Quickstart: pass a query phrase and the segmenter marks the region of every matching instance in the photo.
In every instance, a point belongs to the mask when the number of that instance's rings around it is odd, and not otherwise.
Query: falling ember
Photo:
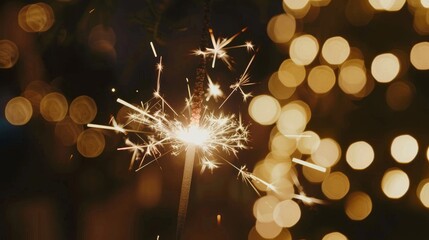
[[[220,225],[221,223],[222,217],[219,213],[216,218],[217,218],[217,224]]]
[[[152,41],[151,43],[150,41],[150,45],[154,55],[154,57],[157,57],[157,54],[155,48]]]
[[[294,159],[293,157],[292,162],[294,162],[301,165],[317,170],[321,172],[326,172],[326,168],[312,163],[295,158]]]

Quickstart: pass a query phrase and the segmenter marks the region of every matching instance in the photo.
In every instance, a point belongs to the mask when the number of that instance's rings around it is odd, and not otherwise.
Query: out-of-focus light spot
[[[79,135],[80,135],[83,130],[83,129],[82,125],[79,125],[74,122],[70,117],[66,117],[55,125],[55,136],[59,139],[60,139],[61,143],[66,146],[70,146],[76,143]]]
[[[218,225],[222,224],[221,223],[222,217],[223,216],[219,214],[216,216],[217,224]]]
[[[298,65],[309,65],[315,58],[316,57],[319,50],[319,45],[317,40],[314,36],[306,34],[298,37],[292,40],[289,50],[289,54],[292,61],[296,63]]]
[[[270,173],[264,166],[262,161],[261,161],[257,163],[253,170],[253,175],[258,178],[261,179],[266,182],[270,182]],[[258,181],[254,180],[252,182],[257,189],[261,191],[267,191],[269,190],[268,187],[264,184]]]
[[[304,66],[298,65],[293,61],[290,59],[285,59],[287,60],[283,61],[279,68],[278,72],[278,76],[281,82],[287,87],[293,88],[299,86],[304,80],[306,75],[306,71]]]
[[[10,124],[19,126],[21,125],[25,125],[31,118],[33,113],[33,109],[31,104],[30,101],[23,97],[15,97],[8,101],[5,108],[5,116],[7,120]]]
[[[279,202],[279,200],[275,197],[270,195],[266,195],[256,200],[253,206],[253,214],[257,221],[264,223],[272,222],[274,220],[273,217],[273,213],[276,206]]]
[[[418,148],[418,143],[416,139],[410,135],[400,135],[393,140],[391,146],[391,154],[392,156],[397,162],[402,163],[408,163],[412,161],[416,156],[418,152],[419,146]]]
[[[103,134],[99,131],[95,129],[88,129],[84,131],[78,136],[77,143],[77,148],[80,154],[85,157],[90,158],[94,158],[100,155],[103,151],[105,147],[105,139]]]
[[[97,106],[95,102],[92,98],[88,96],[83,95],[76,98],[71,102],[69,110],[69,114],[71,118],[75,123],[80,124],[87,124],[94,120],[96,116],[97,112]]]
[[[283,177],[283,178],[276,179],[273,184],[276,190],[271,193],[279,199],[282,200],[287,200],[292,199],[292,198],[294,194],[294,185],[292,181],[288,178]]]
[[[288,175],[292,165],[291,162],[287,161],[283,162],[279,162],[275,164],[270,172],[271,174],[271,179],[274,181],[276,181],[287,176]]]
[[[359,59],[353,59],[345,62],[341,67],[339,75],[338,83],[340,88],[347,94],[356,94],[360,92],[365,86],[367,82],[366,70],[363,61]]]
[[[306,136],[298,139],[298,143],[297,147],[299,151],[303,154],[311,154],[315,152],[319,146],[320,144],[320,138],[317,133],[316,133],[312,131],[306,131],[301,134],[304,136]]]
[[[270,125],[276,122],[280,115],[281,108],[278,100],[268,95],[260,95],[253,98],[250,103],[248,109],[249,114],[253,120],[262,125]]]
[[[428,70],[429,68],[429,42],[422,42],[415,44],[412,48],[410,54],[410,60],[412,64],[416,69],[421,70]]]
[[[295,201],[291,200],[285,200],[279,203],[278,203],[274,210],[274,221],[275,221],[277,225],[288,228],[293,226],[298,222],[301,217],[301,211],[299,206]]]
[[[429,162],[429,148],[428,146],[426,153],[426,157]]]
[[[417,196],[425,207],[428,208],[429,208],[429,179],[425,179],[421,181],[418,186],[417,189],[416,194],[417,192]]]
[[[44,3],[38,3],[26,5],[22,7],[18,14],[18,24],[24,31],[29,32],[44,32],[50,29],[55,21],[54,16],[53,10],[48,4]]]
[[[345,206],[345,211],[347,216],[352,220],[354,220],[359,221],[364,219],[371,213],[372,209],[372,202],[370,196],[363,192],[354,192],[350,194],[349,194],[346,201]]]
[[[292,236],[290,232],[287,228],[283,228],[279,235],[273,238],[269,238],[272,240],[292,240]],[[255,227],[253,227],[249,233],[247,239],[250,240],[263,240],[267,239],[259,235],[259,233],[257,232]]]
[[[326,40],[324,44],[323,45],[322,50],[321,52],[323,57],[329,64],[336,65],[342,64],[348,57],[350,53],[350,48],[349,44],[347,40],[339,36],[335,36],[337,37],[332,37]]]
[[[316,164],[327,168],[333,166],[337,163],[341,156],[341,149],[339,145],[334,139],[329,138],[325,138],[320,141],[320,143],[319,148],[311,155],[312,159],[315,163]]]
[[[111,92],[113,93],[117,91],[116,90],[115,88],[111,88]]]
[[[303,167],[302,170],[302,172],[304,176],[309,182],[314,183],[319,183],[323,181],[329,174],[330,172],[330,168],[327,168],[325,173],[314,169],[313,168]],[[311,158],[306,161],[314,163],[311,159]]]
[[[381,5],[381,0],[369,0],[370,5],[376,10],[380,10],[378,11],[384,10],[384,8],[382,4]]]
[[[114,47],[116,42],[116,36],[112,28],[111,27],[107,27],[103,25],[97,25],[91,29],[88,40],[88,44],[89,46],[94,52],[110,58],[112,59],[116,58],[116,51]]]
[[[427,21],[427,9],[425,8],[419,7],[414,11],[413,27],[416,32],[421,35],[428,35],[429,33],[429,21]]]
[[[336,77],[334,72],[329,66],[323,65],[321,66],[317,66],[313,68],[310,72],[308,76],[308,84],[310,88],[311,89],[316,93],[321,94],[329,92],[333,87],[334,86],[336,81]]]
[[[399,11],[404,5],[406,1],[407,0],[378,0],[380,5],[381,5],[382,9],[388,11]]]
[[[276,237],[281,233],[282,229],[282,227],[278,226],[274,221],[266,223],[261,223],[263,222],[256,221],[256,222],[255,226],[256,230],[260,236],[266,239],[272,239]]]
[[[381,54],[375,57],[371,65],[371,72],[373,76],[378,82],[385,83],[390,82],[398,75],[400,68],[400,63],[397,57],[394,55],[390,53],[384,53],[386,54]]]
[[[332,172],[326,177],[322,183],[321,188],[322,186],[322,191],[328,199],[337,200],[342,199],[348,192],[350,187],[350,183],[347,176],[341,172]]]
[[[330,4],[331,0],[311,0],[310,2],[312,6],[319,7],[321,7],[326,6]]]
[[[370,144],[364,141],[359,141],[351,144],[348,148],[346,154],[346,160],[350,167],[356,170],[362,170],[366,168],[373,162],[374,158],[374,151]]]
[[[304,8],[309,4],[309,0],[283,0],[283,1],[286,5],[288,7],[291,9],[295,10],[299,10]]]
[[[412,101],[414,96],[414,86],[409,82],[402,81],[398,81],[389,85],[389,86],[386,92],[386,101],[388,105],[392,110],[397,111],[402,111],[408,108]]]
[[[296,89],[295,87],[288,87],[283,84],[280,80],[278,74],[278,72],[274,72],[271,76],[268,82],[268,88],[271,94],[277,99],[282,100],[290,98],[294,93]]]
[[[420,0],[421,4],[424,8],[429,8],[429,0]]]
[[[15,43],[9,40],[0,40],[0,69],[6,69],[11,68],[15,65],[18,60],[19,56],[19,52],[18,48]]]
[[[400,198],[408,191],[410,183],[408,176],[405,172],[401,170],[396,168],[393,168],[386,171],[382,179],[381,186],[383,191],[386,196],[393,199],[397,199]]]
[[[139,175],[136,188],[136,199],[138,204],[142,207],[147,208],[151,208],[156,206],[159,202],[161,198],[162,190],[162,178],[159,172],[155,170],[149,170]]]
[[[57,92],[53,92],[48,94],[43,97],[40,103],[40,112],[44,119],[48,121],[55,122],[57,122],[63,120],[67,113],[68,109],[68,104],[66,98],[61,94]]]
[[[347,240],[347,237],[341,233],[339,232],[332,232],[327,234],[321,239],[324,240]]]
[[[46,83],[47,82],[36,80],[34,80],[29,83],[26,87],[22,95],[30,101],[33,107],[34,113],[39,113],[40,105],[40,103],[42,99],[45,95],[51,91],[51,86]]]
[[[267,33],[271,40],[276,43],[284,43],[288,42],[292,38],[295,33],[296,29],[296,21],[294,17],[292,15],[288,14],[281,14],[275,16],[271,18],[267,26]]]
[[[345,10],[345,14],[347,19],[350,23],[351,24],[355,26],[363,26],[368,24],[372,19],[374,15],[374,10],[371,6],[367,1],[347,1],[346,9]]]
[[[296,135],[301,134],[304,130],[306,126],[307,122],[307,117],[305,111],[300,106],[296,104],[294,104],[288,105],[290,104],[284,106],[281,110],[281,112],[279,117],[277,121],[277,127],[280,132],[285,135]]]
[[[310,5],[309,0],[302,0],[304,1],[296,0],[283,0],[282,3],[283,10],[287,13],[289,13],[295,17],[295,18],[300,19],[304,18],[307,15],[311,8],[311,3]]]

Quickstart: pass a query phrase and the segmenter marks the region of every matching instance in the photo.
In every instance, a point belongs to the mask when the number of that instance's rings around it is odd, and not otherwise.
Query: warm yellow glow
[[[271,40],[276,43],[285,43],[289,41],[293,36],[295,34],[296,26],[296,21],[294,17],[292,15],[288,14],[281,14],[275,16],[271,18],[267,26],[267,33]]]
[[[258,162],[258,164],[254,167],[252,175],[253,174],[256,178],[260,179],[265,182],[270,182],[270,171],[269,173],[265,167],[264,168],[263,162]],[[269,189],[267,186],[267,185],[260,181],[252,181],[252,183],[258,190],[263,191],[268,191]]]
[[[323,57],[329,64],[336,65],[342,64],[349,56],[350,52],[350,47],[348,41],[342,37],[338,36],[334,37],[332,37],[326,40],[324,44],[323,45],[322,50],[321,52]]]
[[[270,142],[270,148],[272,153],[277,156],[290,157],[290,155],[294,152],[295,152],[297,146],[297,142],[296,138],[291,138],[284,136],[282,133],[279,132],[275,133]]]
[[[105,147],[105,140],[104,135],[97,130],[93,129],[88,129],[84,131],[78,136],[77,143],[77,149],[82,156],[89,158],[94,158],[100,155],[103,151]]]
[[[304,176],[309,182],[314,183],[319,183],[323,181],[329,174],[330,172],[330,168],[327,168],[325,173],[314,169],[313,168],[303,167],[302,170],[302,172]],[[311,159],[307,159],[307,162],[313,162]]]
[[[309,65],[315,58],[316,57],[319,50],[319,45],[317,40],[314,36],[310,35],[306,34],[308,35],[303,35],[296,38],[292,40],[289,50],[289,53],[290,57],[295,64],[300,65]]]
[[[199,146],[204,146],[210,138],[210,134],[208,130],[204,128],[201,128],[197,126],[193,125],[192,125],[185,128],[181,128],[177,129],[176,133],[177,138],[181,141],[191,144]]]
[[[371,213],[372,209],[372,202],[370,196],[363,192],[354,192],[350,194],[349,194],[346,201],[345,206],[345,211],[347,216],[352,220],[354,220],[359,221],[364,219]]]
[[[274,165],[273,166],[269,172],[270,172],[272,181],[275,182],[280,179],[284,178],[288,175],[292,165],[291,162],[287,161],[283,162],[279,162]],[[266,164],[265,165],[266,167]]]
[[[428,70],[429,68],[429,42],[422,42],[415,44],[412,48],[410,54],[410,60],[412,64],[416,69],[421,70]]]
[[[311,0],[310,2],[312,6],[319,7],[321,7],[326,6],[330,4],[331,0]]]
[[[392,110],[397,111],[402,111],[408,108],[410,105],[413,99],[414,95],[414,86],[409,82],[401,81],[397,81],[391,84],[390,84],[386,92],[386,101],[388,105]]]
[[[379,1],[382,8],[387,11],[399,11],[404,5],[406,1],[407,0],[377,0]]]
[[[290,232],[287,228],[283,228],[279,234],[276,237],[272,238],[269,239],[273,240],[292,240],[292,236]],[[264,238],[257,232],[256,227],[253,227],[249,232],[247,240],[262,240],[267,238]]]
[[[317,66],[313,68],[310,72],[308,76],[308,84],[310,88],[311,89],[316,93],[321,94],[329,92],[333,87],[334,86],[336,81],[336,77],[334,72],[331,67],[324,65],[320,65],[322,66]]]
[[[338,81],[339,86],[345,93],[350,94],[356,94],[360,92],[365,86],[367,82],[366,72],[363,60],[357,59],[351,59],[353,60],[348,60],[341,66]]]
[[[311,4],[309,4],[309,0],[302,0],[304,1],[296,0],[283,0],[282,3],[283,10],[287,13],[291,14],[292,15],[297,19],[301,19],[305,17],[308,14],[311,7]]]
[[[381,0],[369,0],[370,5],[376,10],[384,10],[382,3],[381,5]]]
[[[61,94],[57,92],[53,92],[48,94],[43,97],[40,103],[40,112],[44,119],[48,121],[57,122],[63,120],[67,113],[68,109],[68,104],[66,98]]]
[[[290,98],[295,92],[296,88],[294,87],[288,87],[283,84],[280,80],[278,76],[278,72],[274,72],[271,76],[268,82],[268,88],[271,94],[277,99],[282,100]]]
[[[275,191],[271,191],[271,193],[279,199],[282,200],[289,200],[293,198],[295,191],[293,182],[289,179],[291,178],[284,177],[280,177],[282,178],[275,179],[275,181],[272,181],[275,188]]]
[[[320,138],[318,134],[312,131],[306,131],[302,133],[303,137],[299,138],[298,141],[298,145],[297,147],[299,151],[303,154],[311,154],[315,152],[319,146],[320,144]]]
[[[282,227],[278,226],[274,221],[266,223],[261,223],[263,222],[256,221],[255,228],[259,235],[265,239],[272,239],[276,237],[281,233],[282,229]]]
[[[266,195],[256,200],[253,206],[253,214],[257,221],[264,223],[272,222],[274,220],[273,217],[273,213],[275,208],[279,202],[279,200],[275,197],[270,195]]]
[[[23,97],[15,97],[8,101],[5,108],[5,116],[7,120],[10,124],[19,126],[21,125],[25,125],[31,118],[33,114],[33,109],[31,104],[30,101]]]
[[[22,7],[18,14],[18,24],[24,31],[29,32],[44,32],[50,29],[55,21],[53,11],[49,5],[45,3],[38,3],[26,5]]]
[[[426,153],[426,157],[429,162],[429,148],[428,146]]]
[[[341,150],[339,144],[333,139],[329,138],[325,138],[320,141],[320,143],[319,148],[311,155],[312,159],[316,164],[327,168],[333,166],[337,163],[341,156]]]
[[[422,203],[426,208],[429,208],[429,179],[423,179],[419,184],[417,188],[417,192],[416,192],[418,197]]]
[[[421,3],[424,8],[429,8],[429,0],[420,0]]]
[[[11,68],[15,65],[18,60],[19,56],[19,50],[15,43],[11,41],[7,40],[0,40],[0,69],[4,69]]]
[[[281,110],[279,102],[271,96],[267,95],[258,95],[252,99],[249,105],[248,110],[249,114],[253,120],[262,125],[270,125],[276,122],[280,115],[280,110]]]
[[[396,168],[394,168],[387,170],[384,174],[381,184],[382,189],[385,195],[390,198],[395,199],[401,198],[408,190],[409,188],[410,182],[407,174],[401,170]]]
[[[299,10],[304,8],[309,4],[309,0],[283,0],[283,1],[286,5],[288,7],[291,9],[295,10]]]
[[[55,136],[60,140],[62,144],[66,146],[70,146],[74,145],[77,141],[78,136],[80,135],[83,130],[83,126],[81,125],[76,124],[70,117],[66,117],[61,121],[55,124]]]
[[[376,81],[383,83],[391,82],[394,78],[395,79],[399,72],[400,68],[400,63],[398,58],[394,55],[390,53],[384,53],[386,54],[381,54],[375,57],[371,65],[371,72]]]
[[[350,183],[347,176],[341,172],[332,172],[326,177],[322,183],[321,188],[322,186],[322,191],[328,199],[337,200],[342,199],[348,192],[350,187]]]
[[[278,76],[281,82],[287,87],[293,88],[299,86],[304,80],[306,75],[306,71],[304,66],[298,65],[293,61],[291,59],[287,59],[282,62],[282,63],[279,68],[278,72]]]
[[[327,234],[321,239],[324,240],[347,240],[347,237],[341,233],[339,232],[332,232]]]
[[[402,163],[408,163],[412,161],[416,156],[418,152],[419,146],[418,148],[418,143],[416,139],[410,135],[400,135],[393,140],[391,146],[391,154],[392,156],[397,162]]]
[[[306,126],[307,122],[307,117],[305,112],[300,106],[296,104],[294,104],[288,105],[290,104],[284,106],[281,110],[281,111],[280,115],[277,121],[277,127],[280,132],[285,135],[296,135],[301,134],[304,130]]]
[[[350,167],[356,170],[362,170],[366,168],[373,162],[374,158],[374,151],[370,144],[364,141],[359,141],[351,144],[347,150],[346,155],[346,160]]]
[[[75,123],[80,124],[87,124],[93,121],[96,116],[97,112],[97,106],[95,102],[92,98],[88,96],[83,95],[74,99],[71,103],[69,109],[69,114],[71,118]]]
[[[273,213],[274,220],[279,226],[287,228],[294,226],[299,220],[301,216],[301,211],[299,206],[295,201],[291,200],[284,200],[276,205],[276,206]]]

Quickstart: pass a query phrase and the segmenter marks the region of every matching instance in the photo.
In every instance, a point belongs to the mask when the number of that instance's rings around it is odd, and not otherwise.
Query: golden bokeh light
[[[48,4],[44,3],[38,3],[26,5],[22,7],[18,14],[18,24],[24,31],[29,32],[44,32],[48,30],[52,27],[55,20],[53,10]]]
[[[346,160],[350,167],[356,170],[361,170],[365,169],[373,162],[374,158],[374,151],[371,145],[364,141],[359,141],[352,143],[348,148],[346,154]]]
[[[302,172],[304,176],[309,182],[314,183],[321,183],[330,173],[330,168],[326,168],[326,172],[322,172],[312,168],[308,167],[303,167],[302,170]],[[307,160],[307,162],[315,164],[314,163],[311,159],[311,158]]]
[[[298,10],[303,9],[308,5],[310,1],[308,0],[283,0],[287,7],[294,10]]]
[[[392,168],[387,170],[384,174],[382,179],[381,186],[382,190],[386,196],[393,199],[397,199],[400,198],[405,195],[405,194],[408,190],[410,185],[410,182],[407,174],[403,171],[399,169],[395,168]]]
[[[100,155],[103,151],[105,147],[105,139],[103,134],[99,131],[95,129],[87,129],[81,133],[78,137],[77,142],[77,149],[81,155],[87,158],[94,158]]]
[[[276,205],[273,214],[274,220],[276,224],[282,227],[287,228],[294,226],[300,219],[301,217],[301,210],[299,206],[295,201],[291,200],[284,200]]]
[[[275,197],[270,195],[266,195],[256,200],[253,206],[253,214],[257,221],[264,223],[268,223],[273,221],[273,213],[276,206],[279,202],[279,200]]]
[[[428,70],[429,68],[429,42],[419,42],[412,47],[410,54],[410,60],[412,64],[416,69],[421,70]]]
[[[290,57],[295,64],[300,65],[308,65],[313,62],[317,55],[319,50],[319,45],[317,40],[314,36],[307,34],[306,34],[293,39],[290,46],[289,51],[289,53]]]
[[[294,17],[294,16],[285,13],[283,14],[277,15],[271,18],[268,24],[267,25],[267,33],[270,39],[275,43],[285,43],[291,40],[295,33],[296,29],[296,21]]]
[[[367,194],[363,192],[354,192],[350,194],[349,194],[346,200],[345,205],[345,211],[347,216],[352,220],[358,221],[363,220],[368,217],[372,210],[372,203],[371,199],[368,194]]]
[[[281,82],[287,87],[293,88],[299,86],[304,80],[306,75],[306,71],[304,66],[298,65],[293,61],[291,59],[287,59],[282,62],[282,63],[279,68],[278,72],[278,76]]]
[[[277,131],[276,132],[271,139],[270,144],[270,149],[272,153],[274,156],[285,157],[290,157],[295,151],[297,146],[297,142],[296,138],[290,138],[285,136],[281,133]]]
[[[324,65],[320,65],[322,66],[317,66],[312,69],[311,70],[308,76],[307,82],[311,90],[313,90],[315,93],[322,94],[329,92],[334,86],[336,81],[336,77],[334,72],[331,67]]]
[[[291,178],[281,177],[283,178],[273,179],[270,181],[273,182],[274,188],[275,186],[275,191],[270,190],[272,194],[278,198],[280,200],[289,200],[293,198],[295,191],[293,182],[289,179]]]
[[[278,226],[274,221],[266,223],[261,223],[263,222],[256,221],[255,227],[258,234],[265,239],[272,239],[276,237],[281,233],[282,229],[282,227]]]
[[[300,19],[304,18],[309,12],[311,8],[310,0],[283,0],[282,3],[283,10],[287,13],[288,13],[292,14],[295,18]]]
[[[298,143],[297,147],[299,151],[303,154],[311,154],[315,152],[318,148],[320,144],[320,138],[318,134],[312,131],[306,131],[302,133],[303,137],[301,137],[298,139]]]
[[[271,94],[277,99],[282,100],[290,98],[295,92],[296,88],[294,87],[288,87],[283,84],[280,80],[278,74],[278,72],[274,72],[271,76],[268,82],[268,88]]]
[[[6,69],[11,68],[15,65],[19,58],[19,50],[15,43],[9,40],[0,40],[0,69]]]
[[[323,45],[321,53],[324,59],[330,64],[335,65],[339,65],[343,63],[349,56],[350,54],[350,47],[348,41],[342,37],[338,36],[334,37],[332,37],[326,40],[324,44]]]
[[[357,59],[351,59],[353,60],[348,60],[342,64],[339,75],[338,79],[338,83],[341,90],[347,94],[356,94],[360,92],[365,86],[367,82],[366,69],[363,60]]]
[[[307,116],[305,111],[300,105],[296,104],[286,104],[281,110],[281,112],[276,124],[277,128],[280,132],[286,136],[291,135],[297,135],[301,134],[304,130],[306,126],[307,122]]]
[[[390,84],[386,92],[386,102],[391,109],[395,111],[402,111],[407,109],[410,105],[413,99],[415,91],[414,90],[414,86],[409,82],[401,81],[397,81],[391,84]]]
[[[55,135],[61,142],[64,146],[69,146],[73,145],[77,142],[78,136],[82,133],[83,129],[83,126],[81,125],[76,124],[70,117],[66,117],[61,121],[55,124]]]
[[[334,166],[337,163],[341,156],[341,149],[339,145],[334,139],[328,138],[323,138],[325,139],[321,139],[318,149],[311,155],[311,157],[315,164],[319,165],[326,168]]]
[[[385,83],[390,82],[395,79],[398,74],[400,70],[400,63],[398,58],[393,54],[389,53],[384,53],[386,54],[381,54],[375,57],[372,62],[371,67],[371,73],[375,80],[381,83]]]
[[[259,161],[254,168],[252,173],[253,173],[254,176],[266,182],[270,182],[270,174],[269,170],[271,169],[268,169],[264,166],[263,161]],[[262,191],[267,191],[269,190],[267,186],[259,181],[254,180],[253,182],[252,180],[253,185],[259,190]]]
[[[275,237],[273,238],[269,238],[272,240],[293,240],[290,232],[287,228],[283,228],[281,232]],[[261,237],[254,226],[249,232],[247,240],[265,240],[266,238]]]
[[[332,232],[327,234],[321,239],[324,240],[347,240],[347,237],[341,233],[339,232]]]
[[[390,149],[392,157],[399,163],[403,163],[403,164],[411,162],[416,156],[418,152],[419,146],[418,148],[418,143],[416,139],[410,135],[406,134],[396,137],[392,142],[391,147]]]
[[[66,98],[61,94],[57,92],[53,92],[48,94],[43,97],[40,103],[40,112],[44,119],[48,121],[55,122],[57,122],[63,120],[67,113],[68,109],[68,104]]]
[[[270,171],[271,177],[272,180],[275,181],[280,180],[278,179],[284,178],[288,175],[292,165],[291,161],[283,161],[277,163],[271,168],[272,170]]]
[[[75,123],[80,124],[87,124],[93,121],[96,116],[97,112],[97,106],[95,102],[91,97],[84,95],[77,97],[71,102],[69,110],[69,114],[71,118]]]
[[[43,97],[50,92],[52,87],[47,83],[43,81],[36,80],[32,80],[26,87],[22,95],[30,101],[35,111],[39,111],[40,107],[40,103]]]
[[[248,110],[249,114],[254,121],[262,125],[270,125],[276,122],[280,115],[281,108],[278,100],[271,96],[267,95],[258,95],[252,99],[249,105]]]
[[[338,200],[343,198],[348,192],[350,187],[350,183],[348,178],[344,173],[340,172],[332,172],[324,179],[321,186],[322,190],[322,191],[327,198],[334,200]]]
[[[429,8],[429,0],[420,0],[421,4],[424,8]]]
[[[25,125],[31,118],[33,114],[33,109],[31,103],[28,99],[19,96],[19,97],[12,98],[12,99],[7,102],[5,109],[5,116],[7,120],[10,124],[18,126],[23,125]]]
[[[429,179],[423,179],[419,184],[416,191],[417,195],[417,196],[423,205],[424,206],[427,208],[429,208]]]
[[[331,0],[311,0],[310,3],[313,6],[317,7],[321,7],[329,5],[331,2]]]
[[[399,11],[404,5],[406,1],[407,0],[369,0],[370,5],[376,10],[381,11],[389,11],[393,12],[394,11]]]

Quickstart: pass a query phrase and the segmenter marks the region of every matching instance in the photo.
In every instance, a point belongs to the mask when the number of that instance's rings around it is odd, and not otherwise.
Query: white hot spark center
[[[177,133],[177,138],[184,142],[191,144],[198,145],[196,146],[201,146],[205,144],[209,138],[209,131],[206,129],[193,125],[192,125],[187,128],[183,128],[178,130]]]

